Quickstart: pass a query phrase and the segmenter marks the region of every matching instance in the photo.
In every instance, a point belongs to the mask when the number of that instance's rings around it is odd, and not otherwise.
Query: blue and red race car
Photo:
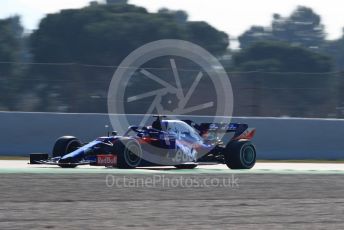
[[[57,165],[63,168],[73,168],[79,165],[88,165],[112,167],[130,169],[145,166],[153,166],[172,165],[177,168],[190,169],[197,167],[198,164],[212,164],[216,163],[225,164],[232,169],[250,169],[255,165],[256,159],[256,150],[251,141],[255,133],[255,129],[250,129],[247,124],[232,123],[228,124],[218,123],[205,123],[197,124],[189,120],[170,120],[163,116],[155,116],[156,119],[151,126],[140,127],[136,126],[130,126],[126,132],[121,136],[114,132],[110,135],[104,137],[100,137],[88,143],[84,144],[78,139],[72,136],[64,136],[58,139],[55,144],[53,150],[52,157],[49,158],[48,154],[30,154],[30,164],[44,164]]]

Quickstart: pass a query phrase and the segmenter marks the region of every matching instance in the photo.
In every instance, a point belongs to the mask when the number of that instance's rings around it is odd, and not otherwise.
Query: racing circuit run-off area
[[[344,188],[343,177],[344,173],[342,164],[306,164],[258,163],[252,171],[230,171],[224,166],[201,166],[197,169],[182,170],[172,167],[136,169],[138,171],[102,168],[101,170],[90,166],[82,166],[75,169],[63,169],[56,166],[27,166],[25,161],[1,162],[2,167],[0,180],[1,186],[0,229],[62,229],[94,229],[107,228],[154,229],[178,229],[182,228],[197,229],[231,229],[235,224],[235,229],[269,229],[342,229],[344,225],[342,217],[344,197],[342,192]],[[332,168],[338,171],[328,171]]]

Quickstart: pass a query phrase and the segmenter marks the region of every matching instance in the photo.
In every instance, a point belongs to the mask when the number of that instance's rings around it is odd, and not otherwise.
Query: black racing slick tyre
[[[256,159],[256,150],[253,144],[249,141],[237,141],[239,142],[234,142],[230,143],[226,146],[226,150],[224,156],[226,165],[231,169],[250,169],[255,165]]]
[[[67,154],[74,151],[82,146],[82,144],[78,138],[71,136],[64,136],[57,139],[53,148],[52,157],[62,157]]]
[[[179,165],[175,165],[174,167],[176,167],[178,169],[193,169],[197,167],[197,164],[183,164]]]
[[[116,149],[117,159],[117,168],[124,169],[133,169],[139,166],[141,162],[142,158],[142,150],[140,145],[136,140],[130,139],[123,139],[117,143]]]

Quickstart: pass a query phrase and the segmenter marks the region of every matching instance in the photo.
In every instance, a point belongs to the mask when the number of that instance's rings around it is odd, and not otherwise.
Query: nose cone
[[[59,161],[59,163],[68,163],[66,164],[73,163],[78,163],[82,158],[83,160],[84,154],[84,148],[80,148],[76,150],[63,156]]]

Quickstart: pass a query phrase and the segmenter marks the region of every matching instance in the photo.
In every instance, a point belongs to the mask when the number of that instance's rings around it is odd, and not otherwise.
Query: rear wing
[[[248,139],[252,139],[254,135],[256,130],[253,128],[248,128],[248,124],[236,123],[232,123],[228,124],[224,123],[202,123],[198,124],[190,120],[182,120],[198,131],[201,136],[202,136],[207,133],[211,132],[222,133],[234,133],[232,140]]]

